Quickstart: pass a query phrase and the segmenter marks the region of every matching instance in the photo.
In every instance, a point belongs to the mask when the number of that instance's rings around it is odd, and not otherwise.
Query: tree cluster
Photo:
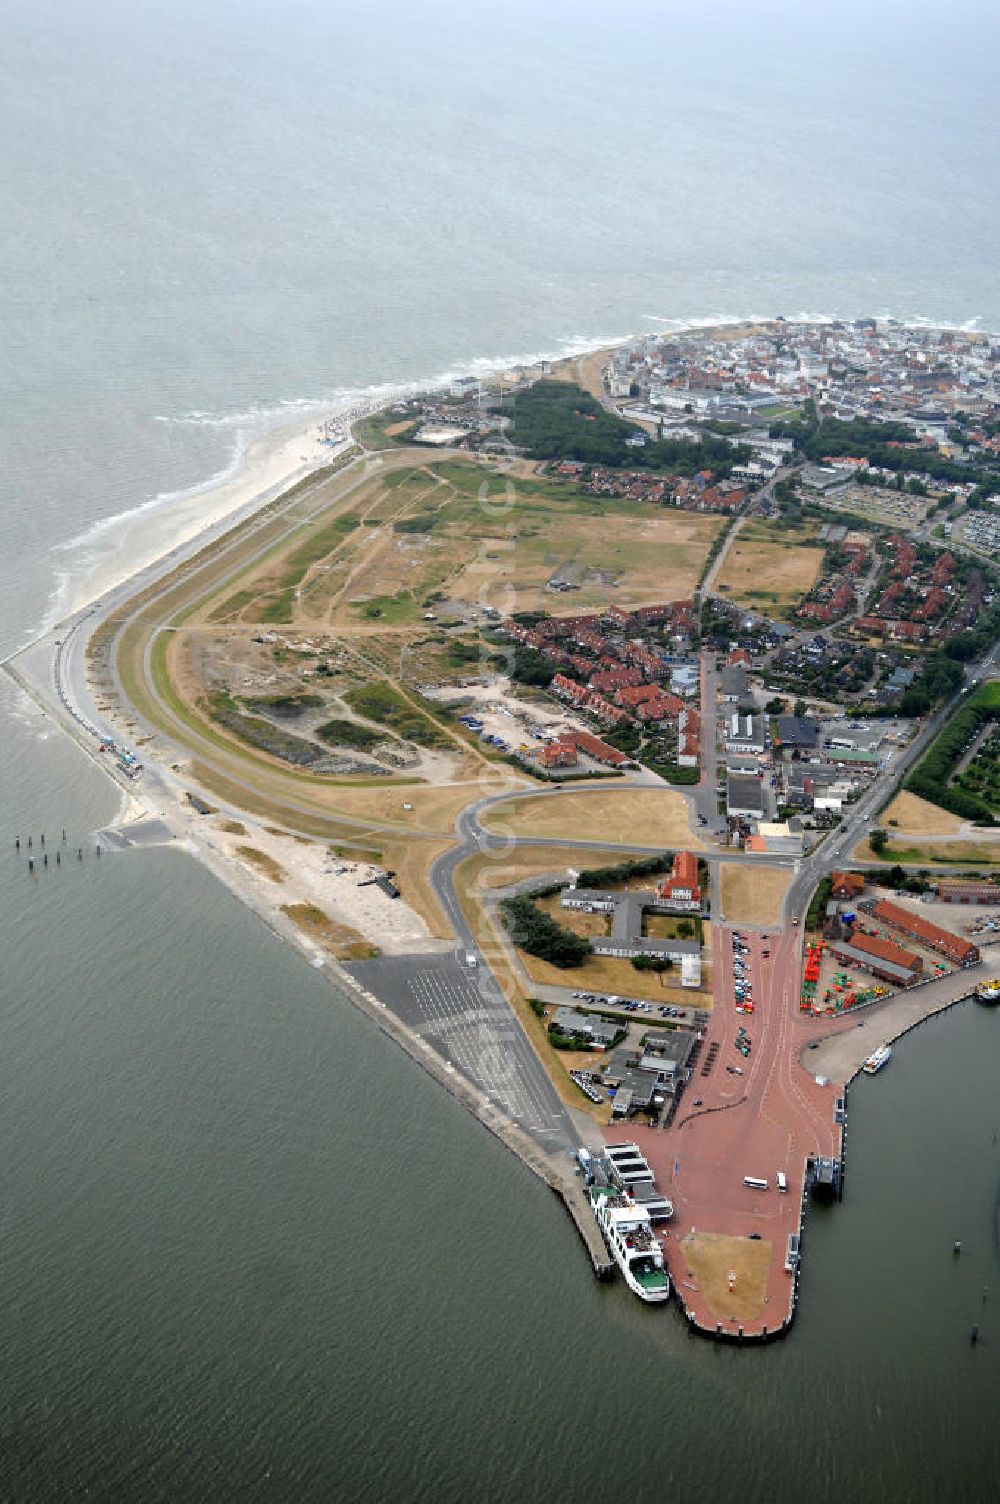
[[[540,910],[528,897],[513,897],[502,901],[500,908],[502,922],[516,945],[536,957],[562,969],[571,969],[584,963],[591,953],[589,944],[585,938],[560,925],[549,915]]]
[[[629,447],[626,441],[636,432],[635,426],[607,410],[589,394],[567,383],[541,381],[513,396],[510,434],[516,445],[536,460],[565,459],[615,468],[636,464],[647,470],[667,470],[680,475],[690,475],[709,468],[717,479],[729,474],[734,464],[747,461],[752,455],[748,446],[733,447],[724,438],[708,434],[700,439],[663,439],[647,443],[639,452]]]

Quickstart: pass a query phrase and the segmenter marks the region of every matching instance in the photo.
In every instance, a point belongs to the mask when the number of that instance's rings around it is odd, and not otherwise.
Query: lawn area
[[[710,1010],[712,1005],[711,993],[700,990],[682,988],[679,983],[679,968],[663,974],[663,986],[659,981],[657,974],[636,970],[628,959],[606,956],[592,956],[581,966],[570,969],[559,968],[519,950],[518,955],[527,974],[534,982],[589,992],[648,1000],[656,1004],[668,1004]]]
[[[889,844],[880,855],[874,854],[867,840],[857,846],[853,854],[855,860],[880,862],[889,865],[897,863],[912,866],[952,865],[977,866],[1000,864],[1000,840],[989,840],[981,842],[965,841],[942,841],[924,845],[914,844]],[[901,842],[908,840],[905,835],[900,838]]]
[[[508,829],[515,835],[553,839],[615,842],[624,847],[662,847],[694,850],[703,848],[703,842],[690,828],[688,803],[684,796],[669,789],[610,788],[603,784],[570,791],[555,791],[544,796],[515,799],[484,812],[483,824],[492,830]],[[588,866],[597,865],[601,859],[592,852]]]
[[[411,417],[389,410],[362,419],[353,427],[357,440],[367,448],[375,450],[406,442],[418,426],[420,420],[415,416]]]
[[[610,933],[611,915],[603,912],[592,913],[576,909],[566,909],[561,906],[560,895],[556,894],[537,901],[537,907],[565,928],[585,937],[605,937]]]
[[[763,1311],[771,1252],[771,1242],[715,1233],[691,1231],[679,1246],[702,1294],[718,1319],[750,1320],[758,1317]],[[728,1282],[730,1270],[736,1274],[734,1290],[730,1292]]]
[[[774,924],[780,921],[781,904],[791,878],[791,869],[768,867],[757,863],[725,862],[720,867],[720,884],[723,915],[728,922],[762,925]]]
[[[820,574],[824,555],[823,547],[803,540],[802,534],[794,534],[766,524],[756,523],[742,529],[729,548],[714,587],[718,592],[739,603],[796,606],[812,588]]]
[[[700,937],[701,923],[698,915],[686,916],[679,916],[655,913],[650,911],[643,916],[643,934],[648,938],[656,939],[695,938]]]

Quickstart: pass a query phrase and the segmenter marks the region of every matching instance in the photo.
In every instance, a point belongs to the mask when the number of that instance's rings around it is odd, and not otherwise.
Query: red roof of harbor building
[[[909,951],[889,940],[856,929],[848,942],[855,948],[876,958],[909,970],[918,970],[922,968],[922,958],[917,954]]]
[[[929,921],[909,909],[889,900],[882,900],[875,905],[874,915],[877,919],[926,944],[960,965],[974,964],[979,958],[979,950],[974,944]]]

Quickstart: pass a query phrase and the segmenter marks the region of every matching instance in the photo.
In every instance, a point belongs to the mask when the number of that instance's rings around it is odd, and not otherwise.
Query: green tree
[[[877,855],[882,855],[888,844],[888,833],[883,829],[872,829],[870,836],[870,845],[873,852]]]

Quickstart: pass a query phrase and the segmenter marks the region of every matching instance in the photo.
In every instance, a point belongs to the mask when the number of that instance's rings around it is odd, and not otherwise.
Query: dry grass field
[[[670,789],[631,789],[592,784],[589,788],[555,792],[544,797],[516,798],[486,812],[483,822],[491,830],[509,829],[514,835],[549,839],[607,841],[625,846],[703,849],[703,841],[691,831],[688,802],[682,794]],[[591,852],[587,865],[592,866],[616,860],[614,856]]]
[[[961,818],[909,792],[903,792],[898,794],[886,810],[882,822],[889,833],[892,841],[897,842],[904,836],[947,835],[959,831],[963,823]]]
[[[768,1241],[707,1232],[692,1231],[684,1239],[680,1246],[690,1270],[717,1319],[751,1320],[759,1316],[764,1308],[771,1248]],[[728,1290],[730,1270],[736,1275],[733,1291]]]
[[[810,545],[797,535],[791,535],[762,523],[743,528],[729,549],[715,584],[716,590],[737,602],[750,605],[794,606],[811,590],[820,573],[823,559],[823,547]]]
[[[777,923],[780,919],[782,901],[791,879],[791,870],[764,866],[757,863],[725,862],[719,867],[722,910],[725,919],[730,922],[761,925]]]
[[[663,511],[652,506],[595,498],[530,474],[500,477],[476,462],[436,459],[423,450],[403,449],[392,462],[331,507],[280,538],[273,547],[192,614],[191,623],[287,625],[303,631],[363,632],[419,623],[431,597],[477,603],[487,576],[513,593],[510,610],[553,607],[571,610],[683,598],[692,594],[711,544],[724,523],[721,518]],[[498,516],[481,505],[478,492],[485,481],[493,501],[504,500],[503,486],[513,485],[514,508]],[[546,583],[555,571],[569,571],[577,588],[565,600],[546,591]]]
[[[331,791],[331,806],[350,819],[388,822],[402,830],[408,829],[451,835],[459,811],[482,794],[517,790],[521,783],[501,769],[495,779],[441,785],[409,784],[362,786],[339,786]]]

